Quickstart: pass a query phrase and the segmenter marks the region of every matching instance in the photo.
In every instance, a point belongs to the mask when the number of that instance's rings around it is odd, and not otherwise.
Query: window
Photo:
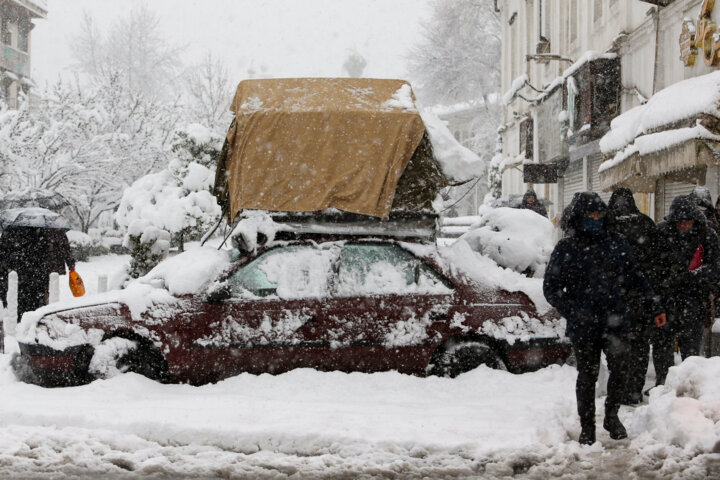
[[[272,250],[263,254],[238,270],[229,280],[232,297],[263,296],[277,296],[284,299],[315,298],[327,296],[330,275],[332,266],[338,255],[339,247],[319,248],[311,246],[292,246]]]
[[[29,48],[29,27],[25,24],[20,26],[18,34],[18,48],[19,50],[27,53]]]
[[[594,4],[593,13],[593,20],[594,22],[598,22],[602,17],[603,13],[603,6],[604,0],[593,0]]]
[[[452,291],[431,267],[413,255],[396,245],[380,244],[349,244],[344,247],[340,259],[338,274],[337,296],[422,293],[446,294]]]

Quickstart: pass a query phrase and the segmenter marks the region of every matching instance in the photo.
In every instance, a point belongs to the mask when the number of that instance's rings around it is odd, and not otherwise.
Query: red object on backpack
[[[688,270],[691,271],[695,270],[701,267],[703,263],[703,248],[701,243],[697,248],[694,254],[688,267]]]

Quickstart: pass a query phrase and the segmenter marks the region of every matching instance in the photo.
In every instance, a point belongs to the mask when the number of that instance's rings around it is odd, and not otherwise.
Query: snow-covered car
[[[388,239],[327,237],[318,236],[311,240],[275,241],[233,261],[229,251],[203,247],[171,257],[124,290],[97,295],[80,303],[50,306],[25,314],[17,332],[21,352],[15,363],[17,373],[23,380],[48,385],[79,384],[122,371],[133,371],[163,382],[211,383],[244,372],[277,373],[296,368],[369,372],[392,370],[415,375],[436,374],[454,376],[483,364],[517,373],[564,361],[571,350],[561,334],[564,321],[551,313],[540,315],[527,295],[483,285],[441,255],[434,245]]]

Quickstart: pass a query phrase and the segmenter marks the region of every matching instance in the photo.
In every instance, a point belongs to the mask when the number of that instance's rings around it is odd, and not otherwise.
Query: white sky
[[[185,64],[195,62],[210,50],[214,56],[222,57],[238,81],[245,77],[249,67],[276,77],[291,76],[343,76],[342,65],[351,49],[355,49],[368,60],[363,76],[405,78],[405,54],[420,39],[419,21],[429,15],[428,0],[48,0],[48,18],[38,21],[32,33],[33,77],[39,85],[54,81],[58,76],[72,71],[72,53],[68,42],[79,30],[83,12],[88,11],[100,27],[108,26],[135,6],[145,2],[160,18],[160,27],[167,35],[168,42],[187,46]]]

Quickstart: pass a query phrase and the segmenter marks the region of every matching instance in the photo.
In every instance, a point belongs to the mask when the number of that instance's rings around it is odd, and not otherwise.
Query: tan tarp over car
[[[231,109],[236,115],[227,135],[226,144],[218,164],[215,190],[230,220],[243,209],[295,212],[310,212],[333,208],[352,213],[388,218],[390,211],[428,211],[435,195],[447,182],[433,156],[422,119],[414,107],[410,85],[401,80],[304,78],[252,80],[240,81]]]

